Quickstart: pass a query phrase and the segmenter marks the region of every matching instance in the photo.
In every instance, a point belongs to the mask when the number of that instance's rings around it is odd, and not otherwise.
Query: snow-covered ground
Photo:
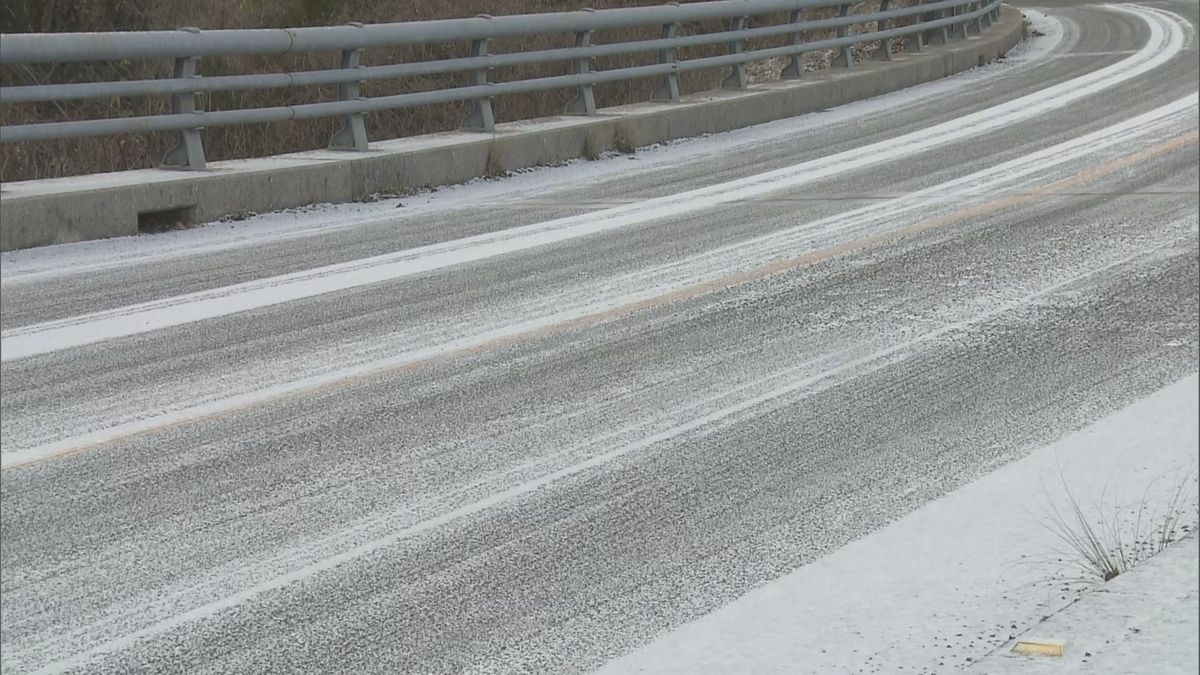
[[[1134,527],[1137,507],[1146,503],[1148,514],[1162,515],[1181,481],[1192,482],[1181,525],[1194,530],[1197,523],[1196,487],[1198,377],[1193,375],[938,500],[815,563],[782,577],[606,666],[602,673],[746,673],[941,672],[968,666],[1007,646],[1010,640],[1029,631],[1041,635],[1040,621],[1103,586],[1077,582],[1072,557],[1043,525],[1053,509],[1069,509],[1068,489],[1087,513],[1112,519],[1116,510],[1127,532]],[[1193,564],[1181,580],[1195,586],[1198,572]],[[1154,641],[1153,626],[1143,626],[1142,640]],[[1144,533],[1160,519],[1147,517],[1141,525]],[[1147,662],[1148,672],[1164,672]]]
[[[976,670],[987,675],[1062,673],[1101,673],[1115,675],[1134,673],[1153,673],[1157,675],[1195,675],[1200,669],[1200,579],[1196,576],[1200,558],[1200,540],[1194,533],[1143,564],[1105,584],[1104,589],[1086,595],[1078,602],[1042,622],[1030,632],[1046,640],[1058,640],[1065,643],[1062,658],[1027,657],[1014,654],[1011,649],[1001,649],[979,662]]]

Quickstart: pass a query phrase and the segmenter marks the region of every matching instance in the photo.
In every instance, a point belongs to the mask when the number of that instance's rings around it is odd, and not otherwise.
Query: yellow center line
[[[1196,143],[1200,138],[1200,131],[1194,131],[1132,154],[1096,165],[1082,172],[1027,191],[1012,194],[914,224],[779,261],[717,279],[691,285],[650,298],[602,310],[583,316],[498,338],[479,344],[452,350],[433,356],[321,383],[302,389],[265,397],[237,407],[166,422],[154,427],[136,430],[114,438],[67,448],[50,455],[22,461],[18,452],[7,457],[2,470],[35,464],[113,444],[140,435],[158,432],[270,404],[288,401],[412,371],[430,365],[494,350],[638,312],[692,299],[847,254],[857,252],[972,218],[986,215],[1048,195],[1065,194],[1072,188],[1125,168]]]

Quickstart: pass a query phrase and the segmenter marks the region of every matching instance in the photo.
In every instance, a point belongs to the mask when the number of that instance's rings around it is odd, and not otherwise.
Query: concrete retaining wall
[[[495,134],[452,132],[373,143],[367,153],[320,150],[258,159],[212,162],[204,173],[152,169],[4,184],[0,193],[0,251],[139,233],[139,220],[149,222],[155,219],[203,222],[246,212],[265,212],[315,203],[356,201],[374,193],[459,183],[481,176],[538,165],[552,164],[613,149],[635,147],[749,126],[824,109],[944,77],[996,60],[1021,39],[1023,21],[1019,11],[1004,6],[1000,20],[981,35],[882,61],[865,62],[850,69],[833,69],[807,74],[803,80],[770,82],[742,91],[715,91],[686,96],[677,104],[637,104],[604,109],[596,117],[558,117],[499,124]]]

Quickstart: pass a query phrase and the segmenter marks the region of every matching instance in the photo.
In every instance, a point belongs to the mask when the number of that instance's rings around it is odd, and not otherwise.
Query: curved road
[[[1044,444],[1198,370],[1197,3],[1177,0],[1134,5],[1037,4],[1059,28],[1022,46],[1003,64],[816,115],[613,158],[364,207],[341,207],[144,238],[4,254],[2,310],[2,660],[5,672],[572,672],[593,669]]]

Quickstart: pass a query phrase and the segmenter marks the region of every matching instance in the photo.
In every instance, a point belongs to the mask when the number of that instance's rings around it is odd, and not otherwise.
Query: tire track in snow
[[[235,609],[263,595],[299,583],[434,529],[525,497],[554,483],[599,468],[629,454],[694,433],[705,433],[727,426],[758,409],[805,395],[909,358],[928,345],[1030,305],[1108,271],[1157,255],[1164,246],[1160,244],[1070,275],[1019,298],[865,354],[853,349],[820,361],[824,366],[816,372],[803,372],[814,364],[808,362],[755,383],[768,388],[750,396],[723,401],[723,405],[679,421],[665,429],[605,449],[570,465],[388,533],[335,554],[323,557],[182,611],[178,609],[188,604],[185,597],[168,597],[152,608],[143,606],[136,615],[122,614],[120,620],[141,619],[142,627],[108,640],[90,640],[79,634],[58,637],[36,647],[58,654],[73,649],[62,643],[82,639],[88,646],[74,645],[75,653],[40,667],[34,673],[58,673],[95,664],[107,655]],[[263,569],[278,571],[278,559]],[[101,626],[94,626],[87,632],[104,634]]]
[[[898,217],[962,201],[961,190],[979,187],[987,191],[1147,134],[1173,122],[1180,115],[1194,115],[1195,97],[1191,95],[1118,124],[910,195],[742,242],[671,263],[505,309],[498,320],[475,322],[459,316],[451,327],[407,336],[408,345],[385,344],[388,356],[231,395],[225,390],[215,391],[197,403],[177,403],[175,409],[161,407],[139,419],[111,424],[56,440],[25,434],[25,441],[11,419],[4,427],[10,450],[0,457],[0,466],[5,469],[87,449],[125,437],[225,414],[266,402],[310,393],[392,371],[413,368],[616,315],[705,293],[716,288],[742,282],[977,215],[1044,194],[1073,187],[1085,180],[1196,142],[1196,133],[1186,134],[1141,152],[1104,163],[1084,173],[1031,191],[981,203],[944,215],[900,227]],[[86,422],[87,411],[60,411],[55,412]],[[504,318],[515,314],[526,318],[513,324]]]

